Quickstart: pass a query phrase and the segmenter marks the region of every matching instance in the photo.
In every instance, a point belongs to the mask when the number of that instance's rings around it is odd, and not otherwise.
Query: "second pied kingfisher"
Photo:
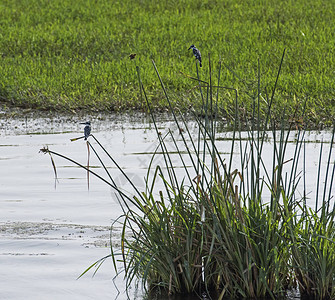
[[[193,45],[191,45],[188,50],[192,49],[193,51],[193,53],[196,59],[199,61],[200,67],[202,67],[202,63],[201,54],[199,50]]]
[[[80,123],[81,124],[85,125],[84,130],[84,140],[87,140],[91,132],[91,128],[90,124],[91,125],[90,121],[86,121],[88,122]]]

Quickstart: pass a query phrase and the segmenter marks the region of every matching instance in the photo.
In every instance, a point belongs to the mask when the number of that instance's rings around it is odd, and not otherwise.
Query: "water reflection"
[[[5,283],[4,287],[0,289],[0,298],[46,297],[51,300],[61,297],[72,297],[70,299],[105,298],[118,293],[112,282],[114,275],[111,263],[105,263],[94,279],[89,276],[84,277],[78,281],[75,280],[92,262],[108,254],[109,226],[122,212],[111,188],[91,175],[89,191],[87,187],[86,172],[61,159],[55,158],[58,175],[56,185],[49,157],[38,153],[42,147],[47,146],[53,150],[74,158],[85,165],[87,161],[87,148],[83,139],[72,143],[70,139],[81,134],[83,129],[79,122],[87,120],[87,116],[68,116],[58,115],[36,116],[32,113],[22,117],[3,116],[0,121],[1,130],[0,143],[0,233],[1,244],[0,263],[3,269],[0,273],[0,282]],[[90,117],[92,125],[92,132],[107,149],[137,187],[144,189],[144,178],[152,155],[157,149],[157,138],[152,124],[146,115],[98,115]],[[306,133],[306,168],[308,172],[306,185],[309,192],[315,190],[315,185],[318,163],[320,141],[329,141],[330,133],[326,131],[320,132],[315,131]],[[221,154],[228,157],[231,147],[231,132],[221,131],[218,135],[218,148]],[[179,137],[179,130],[168,116],[162,116],[157,124],[163,136],[169,128]],[[126,191],[131,193],[131,187],[112,163],[108,167],[116,183]],[[97,159],[91,156],[90,165],[103,172]],[[181,166],[178,155],[171,155],[177,169]],[[189,121],[190,132],[197,132],[196,123]],[[308,196],[311,206],[315,205],[315,195],[311,192]],[[117,283],[122,291],[123,281],[118,278]],[[292,157],[294,149],[288,149],[287,155]],[[297,133],[293,132],[290,138],[294,142]],[[264,149],[265,153],[271,146],[270,142]],[[158,299],[185,299],[168,297]],[[240,152],[237,144],[233,151]],[[118,235],[111,238],[117,243]],[[125,299],[125,295],[121,294],[118,299]],[[242,136],[243,142],[247,141],[247,136]],[[322,168],[327,163],[323,159]],[[271,160],[265,156],[264,161]],[[172,149],[174,144],[168,144]]]

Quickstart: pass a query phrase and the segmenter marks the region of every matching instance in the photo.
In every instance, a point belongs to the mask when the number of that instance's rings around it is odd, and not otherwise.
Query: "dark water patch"
[[[8,255],[9,256],[41,256],[54,255],[49,253],[45,253],[41,252],[43,253],[0,253],[0,255],[4,256]]]

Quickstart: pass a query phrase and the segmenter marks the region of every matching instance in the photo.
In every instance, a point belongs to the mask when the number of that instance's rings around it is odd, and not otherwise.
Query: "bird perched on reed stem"
[[[200,67],[202,67],[202,63],[201,54],[199,50],[192,44],[189,48],[188,50],[192,49],[194,55],[197,60],[199,61]]]
[[[91,125],[90,121],[86,121],[88,122],[80,123],[81,124],[85,125],[84,130],[84,140],[87,140],[91,132],[91,128],[90,124]]]

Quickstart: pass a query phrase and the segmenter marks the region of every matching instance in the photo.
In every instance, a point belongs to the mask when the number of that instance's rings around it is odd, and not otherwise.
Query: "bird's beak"
[[[192,48],[190,47],[187,49],[190,50]]]

